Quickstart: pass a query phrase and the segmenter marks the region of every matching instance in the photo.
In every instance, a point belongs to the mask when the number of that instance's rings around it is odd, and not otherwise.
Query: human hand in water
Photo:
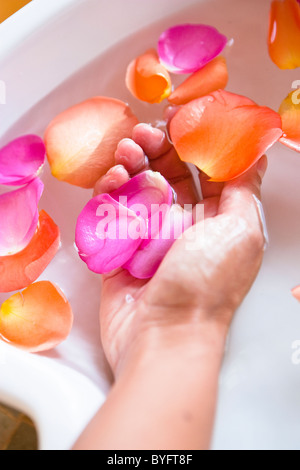
[[[147,169],[158,171],[167,179],[177,194],[179,204],[201,205],[204,209],[204,219],[198,222],[197,233],[203,234],[191,243],[190,233],[195,227],[188,230],[181,239],[177,240],[167,254],[155,276],[149,281],[134,279],[126,270],[120,269],[103,276],[100,317],[102,341],[107,358],[114,373],[118,375],[129,360],[145,351],[186,342],[196,347],[204,342],[223,345],[234,314],[251,287],[258,273],[263,257],[265,238],[261,216],[260,195],[261,182],[267,166],[267,160],[264,156],[254,167],[236,180],[223,184],[209,182],[204,174],[198,172],[204,200],[198,197],[193,178],[188,168],[180,159],[164,132],[145,124],[140,124],[135,127],[132,140],[126,139],[120,143],[115,158],[116,164],[96,185],[95,194],[111,192],[124,184],[134,175]]]
[[[116,165],[96,184],[96,194],[113,191],[128,181],[131,176],[148,168],[161,172],[174,188],[181,204],[202,204],[205,217],[197,223],[196,237],[191,245],[190,228],[173,244],[153,278],[148,281],[136,280],[125,270],[119,269],[103,277],[100,318],[102,339],[105,352],[115,376],[115,382],[104,404],[79,439],[74,448],[79,450],[148,449],[189,450],[210,448],[217,400],[219,377],[227,333],[235,311],[249,290],[261,265],[265,243],[260,195],[261,180],[267,165],[266,156],[243,176],[224,185],[211,183],[199,172],[204,199],[199,201],[191,174],[181,161],[164,133],[141,123],[134,129],[133,140],[127,139],[121,142],[116,153]]]

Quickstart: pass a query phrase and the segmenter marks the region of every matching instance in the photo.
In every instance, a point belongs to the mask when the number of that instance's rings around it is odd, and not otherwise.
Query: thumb
[[[261,202],[261,187],[263,178],[267,169],[268,164],[267,157],[263,156],[250,170],[238,178],[225,184],[221,197],[219,206],[218,215],[233,215],[246,221],[249,227],[253,230],[259,231],[263,233],[266,245],[269,240],[265,216],[262,203]]]
[[[261,187],[263,178],[267,169],[268,164],[267,157],[264,155],[256,164],[245,173],[236,179],[226,183],[222,192],[220,201],[218,214],[235,213],[238,215],[245,216],[245,212],[247,213],[253,206],[257,211],[257,200],[261,202]]]

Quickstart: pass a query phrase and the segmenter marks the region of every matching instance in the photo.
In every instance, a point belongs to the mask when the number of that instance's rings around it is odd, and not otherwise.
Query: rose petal
[[[85,207],[78,218],[76,229],[76,244],[81,258],[87,265],[90,270],[96,273],[102,274],[107,273],[122,266],[133,254],[139,246],[146,231],[146,225],[144,220],[136,215],[133,211],[118,203],[108,193],[94,197]]]
[[[296,300],[298,300],[300,303],[300,286],[298,286],[293,289],[292,290],[292,294]]]
[[[21,348],[29,352],[40,352],[52,349],[58,345],[67,338],[71,330],[73,322],[73,316],[71,307],[61,290],[49,281],[43,281],[31,285],[21,293],[17,293],[4,302],[0,310],[0,335],[1,339],[13,345]]]
[[[45,161],[46,151],[45,146],[42,139],[35,135],[25,135],[11,142],[1,149],[0,150],[0,184],[7,185],[16,185],[20,186],[28,183],[37,176]]]
[[[164,207],[168,208],[173,204],[174,194],[172,188],[163,176],[158,172],[146,171],[139,174],[130,180],[118,190],[111,193],[111,196],[118,201],[124,201],[123,197],[127,197],[125,203],[129,209],[133,210],[137,215],[142,217],[147,223],[147,230],[145,235],[145,239],[156,236],[156,232],[153,232],[154,226],[151,222],[151,218]],[[156,226],[157,231],[158,231],[160,227]]]
[[[266,107],[260,107],[247,98],[221,90],[204,97],[193,101],[185,105],[180,109],[172,120],[170,126],[170,136],[181,159],[194,164],[211,178],[211,181],[226,181],[236,178],[245,172],[282,136],[281,121],[279,114]]]
[[[227,38],[218,32],[214,27],[200,24],[185,24],[172,27],[164,32],[159,39],[158,48],[158,53],[162,64],[170,71],[174,73],[192,73],[197,71],[221,53],[227,42]]]
[[[25,288],[37,280],[57,253],[60,245],[60,233],[58,227],[46,212],[41,211],[39,215],[39,221],[37,230],[27,247],[22,251],[12,256],[0,257],[0,292],[10,292]]]
[[[169,96],[172,90],[172,86],[171,79],[168,72],[162,64],[160,63],[157,52],[153,49],[151,49],[130,63],[127,69],[126,78],[126,83],[127,87],[134,97],[149,103],[159,103]]]
[[[176,240],[181,237],[181,236],[185,230],[192,226],[193,220],[192,213],[183,210],[181,206],[177,205],[173,205],[172,207],[168,207],[168,210],[163,213],[162,221],[153,216],[151,222],[154,226],[151,233],[157,233],[157,235],[144,241],[134,255],[123,267],[128,270],[131,275],[139,279],[149,279],[155,274],[164,258]]]
[[[0,195],[0,256],[12,255],[24,249],[28,244],[32,238],[36,230],[39,216],[38,211],[38,204],[44,188],[44,185],[41,180],[35,179],[26,186],[14,191]]]
[[[280,140],[281,143],[299,152],[300,152],[300,101],[299,97],[300,93],[300,89],[290,93],[280,106],[279,113],[282,119],[283,136]]]
[[[164,204],[171,205],[173,200],[173,191],[171,187],[164,177],[158,172],[150,171],[150,170],[139,174],[134,177],[117,190],[109,194],[117,201],[120,202],[120,198],[126,197],[127,205],[128,208],[135,211],[135,205],[142,203],[146,210],[146,214],[145,217],[150,218],[155,205],[159,205]]]
[[[123,266],[133,255],[141,244],[143,239],[148,237],[150,228],[149,220],[159,209],[160,205],[165,204],[169,206],[172,204],[173,194],[171,187],[159,173],[147,171],[134,177],[120,188],[110,194],[102,194],[92,199],[86,206],[78,218],[76,230],[76,244],[81,258],[93,272],[104,274]]]
[[[276,0],[271,3],[269,30],[268,43],[270,56],[273,62],[281,69],[293,69],[300,66],[300,8],[299,3],[295,0]]]
[[[85,188],[93,188],[100,177],[104,175],[114,164],[114,154],[121,139],[131,137],[133,127],[139,122],[133,114],[127,104],[115,99],[106,97],[95,97],[76,105],[57,116],[48,127],[45,134],[45,141],[48,159],[53,175],[60,180]]]
[[[168,98],[169,102],[175,105],[183,105],[195,99],[199,98],[219,89],[224,89],[228,82],[228,71],[226,61],[222,56],[215,58],[201,69],[186,79]]]

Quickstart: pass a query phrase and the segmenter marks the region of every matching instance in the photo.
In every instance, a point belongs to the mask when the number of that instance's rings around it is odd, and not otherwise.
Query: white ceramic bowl
[[[246,95],[259,103],[276,109],[291,89],[292,82],[300,77],[297,71],[280,71],[269,59],[266,44],[269,4],[268,0],[150,0],[35,0],[0,26],[0,103],[4,102],[3,83],[6,89],[5,104],[0,104],[0,145],[22,134],[33,132],[42,135],[47,124],[58,112],[88,97],[103,94],[129,101],[140,119],[152,122],[160,116],[161,106],[147,106],[132,100],[124,84],[124,74],[129,61],[147,48],[155,46],[158,36],[166,27],[182,22],[199,22],[213,25],[230,38],[234,38],[234,44],[227,56],[230,76],[228,90]],[[264,183],[264,202],[270,237],[270,243],[260,275],[236,317],[230,336],[220,383],[220,394],[213,449],[299,449],[300,417],[298,349],[300,337],[300,307],[290,294],[290,289],[300,282],[300,187],[299,183],[300,159],[296,153],[277,144],[269,153],[269,170]],[[55,181],[47,168],[42,175],[46,188],[41,205],[60,226],[62,234],[62,249],[41,277],[58,283],[68,296],[75,313],[74,329],[67,341],[50,353],[35,355],[27,354],[0,342],[0,400],[24,410],[32,416],[38,427],[41,449],[68,449],[104,400],[110,385],[110,377],[101,348],[98,328],[99,278],[89,272],[77,256],[74,247],[74,229],[77,215],[92,193]],[[1,302],[9,295],[0,295]]]

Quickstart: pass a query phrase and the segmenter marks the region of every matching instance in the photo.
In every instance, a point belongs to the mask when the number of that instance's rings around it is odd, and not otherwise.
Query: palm
[[[243,198],[235,200],[237,183],[233,192],[231,183],[226,186],[207,182],[203,174],[199,174],[204,199],[200,202],[191,173],[180,159],[166,138],[162,139],[162,133],[145,125],[138,125],[134,132],[135,147],[128,142],[121,143],[116,154],[116,163],[122,162],[130,174],[146,169],[141,164],[137,144],[149,158],[150,169],[161,172],[174,188],[181,204],[203,205],[206,220],[198,223],[197,228],[205,232],[205,237],[197,237],[194,246],[187,237],[177,241],[169,252],[155,276],[149,281],[139,280],[133,277],[126,271],[121,269],[103,277],[100,318],[102,341],[107,358],[114,372],[123,353],[141,329],[149,323],[149,318],[143,314],[149,307],[154,308],[159,305],[161,309],[182,309],[205,302],[224,304],[239,303],[250,287],[258,271],[262,255],[253,264],[253,253],[248,251],[249,239],[248,232],[242,228],[238,245],[231,242],[238,236],[236,220],[239,211],[244,215]],[[232,271],[233,292],[238,291],[240,295],[228,300],[228,283],[224,281],[228,271]],[[111,182],[109,175],[98,183],[97,192],[108,192]],[[239,263],[251,264],[251,272],[247,272],[247,279],[240,281]],[[249,207],[249,227],[257,228],[258,224],[253,224],[253,216],[257,219],[257,207],[253,203],[253,210]],[[216,286],[217,295],[205,296],[205,292],[211,292],[211,285]],[[240,184],[245,197],[249,196],[249,191],[244,189],[242,180]],[[128,159],[124,161],[124,155],[129,149],[132,146]],[[257,243],[263,243],[262,239],[258,237]],[[211,306],[203,305],[203,311]],[[253,252],[257,248],[253,243]],[[123,184],[122,176],[119,183]]]

